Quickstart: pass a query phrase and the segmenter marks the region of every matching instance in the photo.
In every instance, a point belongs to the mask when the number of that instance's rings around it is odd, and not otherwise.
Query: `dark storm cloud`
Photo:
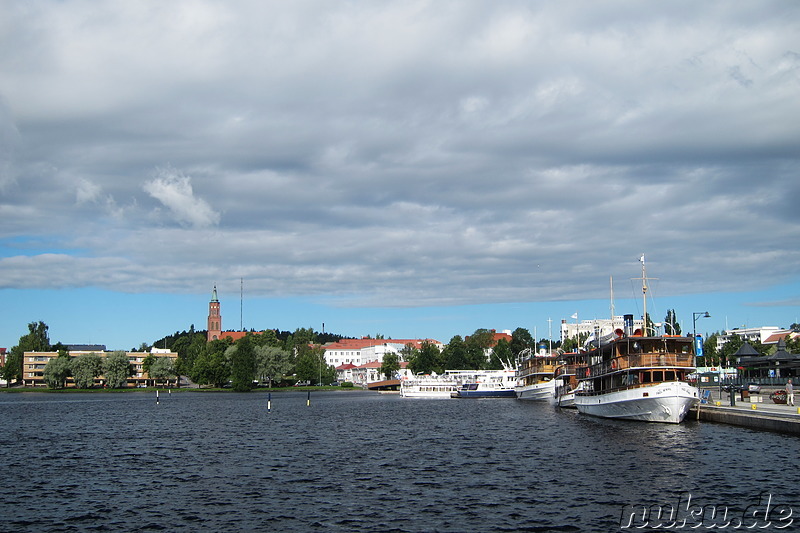
[[[127,4],[41,1],[12,4],[0,30],[0,143],[0,201],[3,285],[10,287],[99,286],[123,290],[205,290],[211,280],[247,277],[250,292],[267,295],[330,295],[349,305],[411,305],[569,299],[604,295],[608,275],[635,272],[642,251],[669,275],[668,290],[678,293],[752,288],[795,277],[800,258],[791,243],[798,236],[798,172],[800,54],[796,39],[800,8],[787,2],[638,4],[629,2],[548,4],[517,2],[398,2],[333,4],[314,2],[183,2]],[[55,243],[49,250],[19,244],[30,239]]]

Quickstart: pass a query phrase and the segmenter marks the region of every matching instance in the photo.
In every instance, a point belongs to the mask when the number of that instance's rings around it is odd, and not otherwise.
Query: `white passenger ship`
[[[585,363],[576,370],[581,387],[575,394],[575,404],[579,412],[601,417],[656,422],[680,423],[692,407],[699,402],[697,389],[688,382],[687,378],[695,369],[695,361],[693,341],[692,337],[670,336],[645,336],[633,327],[633,315],[624,315],[624,329],[616,331],[602,339],[598,334],[596,346],[585,354]],[[644,268],[644,255],[641,256],[644,303],[644,321],[646,329],[646,307],[647,279]]]
[[[435,374],[417,375],[412,378],[401,380],[400,392],[402,397],[413,398],[440,398],[481,397],[499,396],[490,392],[502,389],[513,391],[514,377],[514,370],[447,370],[441,374]],[[469,385],[463,395],[455,394],[463,389],[464,385]],[[470,389],[472,385],[478,385],[474,390]]]

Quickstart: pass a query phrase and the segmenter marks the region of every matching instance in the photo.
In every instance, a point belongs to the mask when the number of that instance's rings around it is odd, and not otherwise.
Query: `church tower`
[[[214,286],[211,300],[209,304],[208,327],[207,326],[208,334],[208,341],[216,340],[220,338],[221,332],[221,324],[220,303],[217,297],[217,293],[216,284]]]

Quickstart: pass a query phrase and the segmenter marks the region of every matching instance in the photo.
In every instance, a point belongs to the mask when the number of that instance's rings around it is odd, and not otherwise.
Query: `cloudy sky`
[[[800,313],[800,2],[673,2],[223,1],[120,2],[34,0],[3,3],[0,24],[0,325],[0,346],[14,346],[30,321],[45,320],[54,341],[130,348],[191,325],[204,330],[211,288],[219,286],[226,328],[312,327],[354,336],[380,333],[393,338],[433,337],[445,341],[481,328],[526,328],[546,338],[549,320],[604,318],[609,314],[609,278],[614,277],[615,312],[640,314],[641,253],[645,254],[656,320],[673,307],[687,330],[694,311],[710,311],[703,332],[745,325],[788,326]]]

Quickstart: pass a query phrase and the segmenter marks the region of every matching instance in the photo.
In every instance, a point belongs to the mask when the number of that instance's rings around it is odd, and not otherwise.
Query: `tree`
[[[795,337],[787,336],[785,340],[786,344],[786,348],[787,352],[796,354],[800,352],[800,336]]]
[[[235,391],[242,392],[250,391],[253,387],[253,382],[255,378],[256,368],[255,355],[250,333],[242,338],[233,346],[226,351],[226,355],[230,358],[232,387]]]
[[[463,369],[467,368],[467,350],[466,345],[462,337],[456,334],[443,349],[442,354],[443,367],[450,370]]]
[[[703,344],[703,358],[699,359],[697,365],[700,366],[717,366],[719,361],[719,356],[717,348],[717,340],[719,336],[718,332],[707,337]]]
[[[124,388],[127,384],[127,380],[132,374],[132,368],[127,354],[122,351],[116,351],[107,355],[103,363],[103,373],[106,383],[109,388]]]
[[[155,357],[148,370],[147,371],[149,377],[153,379],[154,383],[159,382],[164,382],[176,377],[174,366],[173,359],[169,357]]]
[[[143,359],[142,364],[142,371],[150,376],[151,374],[150,370],[157,358],[154,354],[150,353]]]
[[[510,343],[510,348],[515,357],[518,357],[521,352],[528,348],[533,349],[535,342],[528,330],[522,327],[515,329],[512,333],[512,339]]]
[[[511,349],[510,344],[506,339],[501,338],[493,348],[488,365],[488,369],[501,369],[508,368],[512,369],[516,368],[515,357]]]
[[[442,355],[438,348],[433,344],[426,340],[421,342],[420,349],[412,356],[408,366],[414,374],[423,374],[440,373],[444,370],[443,366]]]
[[[679,323],[674,309],[669,309],[665,317],[664,322],[664,330],[665,334],[672,335],[681,335],[681,327]]]
[[[466,340],[466,345],[467,369],[483,369],[487,366],[488,360],[488,354],[494,343],[494,336],[492,332],[483,328],[477,330],[470,336]]]
[[[194,363],[191,375],[191,379],[197,383],[203,385],[211,385],[217,387],[221,387],[226,384],[230,376],[230,368],[224,353],[214,352],[201,354]]]
[[[194,364],[198,357],[206,351],[207,337],[205,333],[192,333],[192,336],[184,336],[177,340],[173,345],[172,350],[178,354],[178,358],[175,362],[175,371],[177,376],[184,375],[191,376]]]
[[[401,369],[399,358],[397,354],[393,352],[384,354],[382,364],[380,370],[387,380],[395,379],[397,372]]]
[[[221,387],[226,384],[230,377],[230,367],[229,362],[225,356],[225,351],[231,344],[229,338],[210,341],[206,343],[204,340],[201,350],[193,364],[190,375],[191,379],[197,383],[202,384],[209,384],[217,387]]]
[[[94,384],[94,379],[103,373],[103,363],[99,355],[95,353],[85,353],[75,358],[72,362],[72,373],[76,387],[83,389],[91,388]],[[128,360],[126,355],[126,361]]]
[[[295,372],[296,376],[299,381],[306,381],[317,382],[321,384],[324,382],[332,382],[335,378],[335,369],[326,364],[324,357],[324,349],[320,347],[316,347],[312,348],[306,347],[306,349],[300,350],[295,367]]]
[[[43,352],[50,351],[51,347],[48,335],[48,327],[43,321],[33,322],[28,324],[28,333],[20,337],[18,345],[11,348],[8,353],[5,365],[2,370],[2,374],[8,385],[13,381],[18,381],[22,380],[22,370],[24,353],[32,351]]]
[[[44,379],[49,388],[60,389],[65,387],[67,378],[70,376],[71,370],[71,361],[69,355],[60,355],[50,359],[45,367],[43,374]]]
[[[418,351],[412,343],[407,343],[399,352],[399,356],[401,361],[410,362],[416,355]]]
[[[50,351],[51,347],[49,340],[48,333],[49,328],[44,322],[40,321],[38,323],[32,322],[28,324],[29,333],[21,337],[19,341],[19,347],[24,352],[32,351],[43,352]]]
[[[277,346],[263,345],[255,346],[256,373],[256,377],[261,384],[267,379],[271,388],[273,382],[279,381],[291,371],[292,363],[289,352]]]

